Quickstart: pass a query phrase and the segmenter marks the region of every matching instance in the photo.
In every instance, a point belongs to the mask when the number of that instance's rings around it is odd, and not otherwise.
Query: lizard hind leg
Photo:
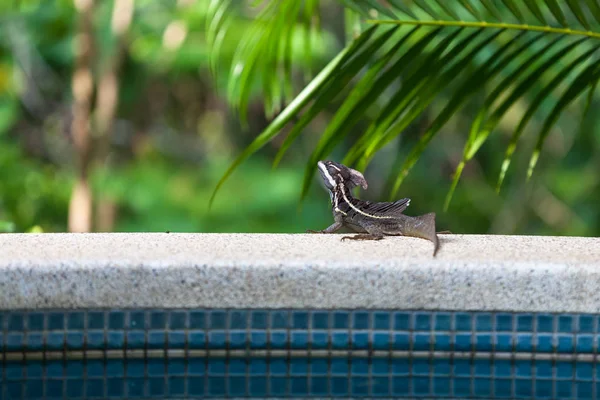
[[[343,236],[341,239],[342,241],[347,240],[379,240],[383,239],[384,236],[380,234],[373,234],[368,233],[364,234],[357,234],[353,236]]]
[[[363,226],[365,233],[360,233],[353,236],[345,236],[341,238],[342,241],[347,239],[350,240],[380,240],[384,238],[384,233],[379,227],[372,225],[368,226]]]

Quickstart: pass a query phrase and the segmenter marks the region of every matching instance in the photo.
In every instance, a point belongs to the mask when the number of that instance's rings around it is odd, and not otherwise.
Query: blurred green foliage
[[[235,1],[227,36],[221,40],[217,58],[207,40],[207,11],[211,2],[204,0],[136,0],[134,17],[127,33],[127,48],[119,74],[119,98],[108,158],[96,161],[91,176],[93,192],[116,202],[113,231],[258,232],[299,232],[326,227],[331,221],[329,198],[314,179],[309,195],[298,208],[306,160],[343,99],[335,98],[306,128],[275,170],[270,166],[283,141],[272,141],[242,165],[223,186],[212,209],[208,210],[208,199],[227,166],[270,122],[263,108],[265,81],[252,81],[246,126],[226,102],[232,61],[242,38],[248,35],[257,11],[245,1]],[[506,145],[527,104],[515,106],[464,171],[448,213],[442,212],[445,197],[480,99],[473,99],[454,116],[427,149],[402,186],[399,196],[413,198],[408,215],[437,211],[439,229],[462,233],[593,235],[600,234],[600,134],[594,111],[587,114],[580,124],[583,107],[579,104],[568,109],[550,134],[540,168],[529,183],[522,174],[507,174],[506,189],[496,195],[495,186]],[[4,1],[0,7],[0,232],[66,231],[70,194],[76,174],[70,130],[72,97],[71,90],[77,15],[72,0],[38,1]],[[340,1],[322,1],[320,29],[310,32],[310,52],[306,48],[306,26],[299,24],[291,33],[293,95],[344,47],[345,35]],[[380,151],[365,172],[370,190],[359,195],[372,200],[385,198],[396,177],[388,175],[391,165],[400,165],[429,123],[442,109],[435,103],[402,136]],[[94,70],[96,78],[107,64],[115,41],[110,29],[113,1],[98,1],[94,19],[95,37]],[[360,120],[329,158],[340,161],[369,122]],[[514,171],[526,169],[528,158],[516,155]],[[271,111],[276,114],[278,101],[270,94]],[[538,130],[544,120],[533,119],[531,125]],[[534,139],[526,139],[523,146],[535,147]],[[594,96],[589,110],[599,106]]]

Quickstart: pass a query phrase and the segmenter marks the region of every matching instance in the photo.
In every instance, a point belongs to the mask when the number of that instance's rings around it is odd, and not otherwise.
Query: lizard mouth
[[[327,166],[324,161],[319,161],[317,164],[320,173],[324,181],[326,186],[330,189],[332,189],[336,186],[336,182],[335,180],[328,170]]]

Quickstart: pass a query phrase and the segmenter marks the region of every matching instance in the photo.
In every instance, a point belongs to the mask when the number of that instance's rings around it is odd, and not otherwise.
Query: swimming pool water
[[[469,312],[366,310],[179,310],[61,310],[0,312],[1,376],[0,399],[83,398],[334,397],[379,397],[533,398],[592,399],[600,392],[600,371],[597,364],[598,336],[598,316],[588,314],[545,314]]]

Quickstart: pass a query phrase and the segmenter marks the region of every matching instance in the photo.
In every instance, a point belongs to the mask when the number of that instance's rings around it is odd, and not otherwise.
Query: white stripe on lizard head
[[[317,165],[320,170],[321,170],[323,174],[327,179],[332,187],[334,187],[336,186],[336,182],[335,181],[329,173],[327,169],[327,168],[323,162],[319,161]]]

